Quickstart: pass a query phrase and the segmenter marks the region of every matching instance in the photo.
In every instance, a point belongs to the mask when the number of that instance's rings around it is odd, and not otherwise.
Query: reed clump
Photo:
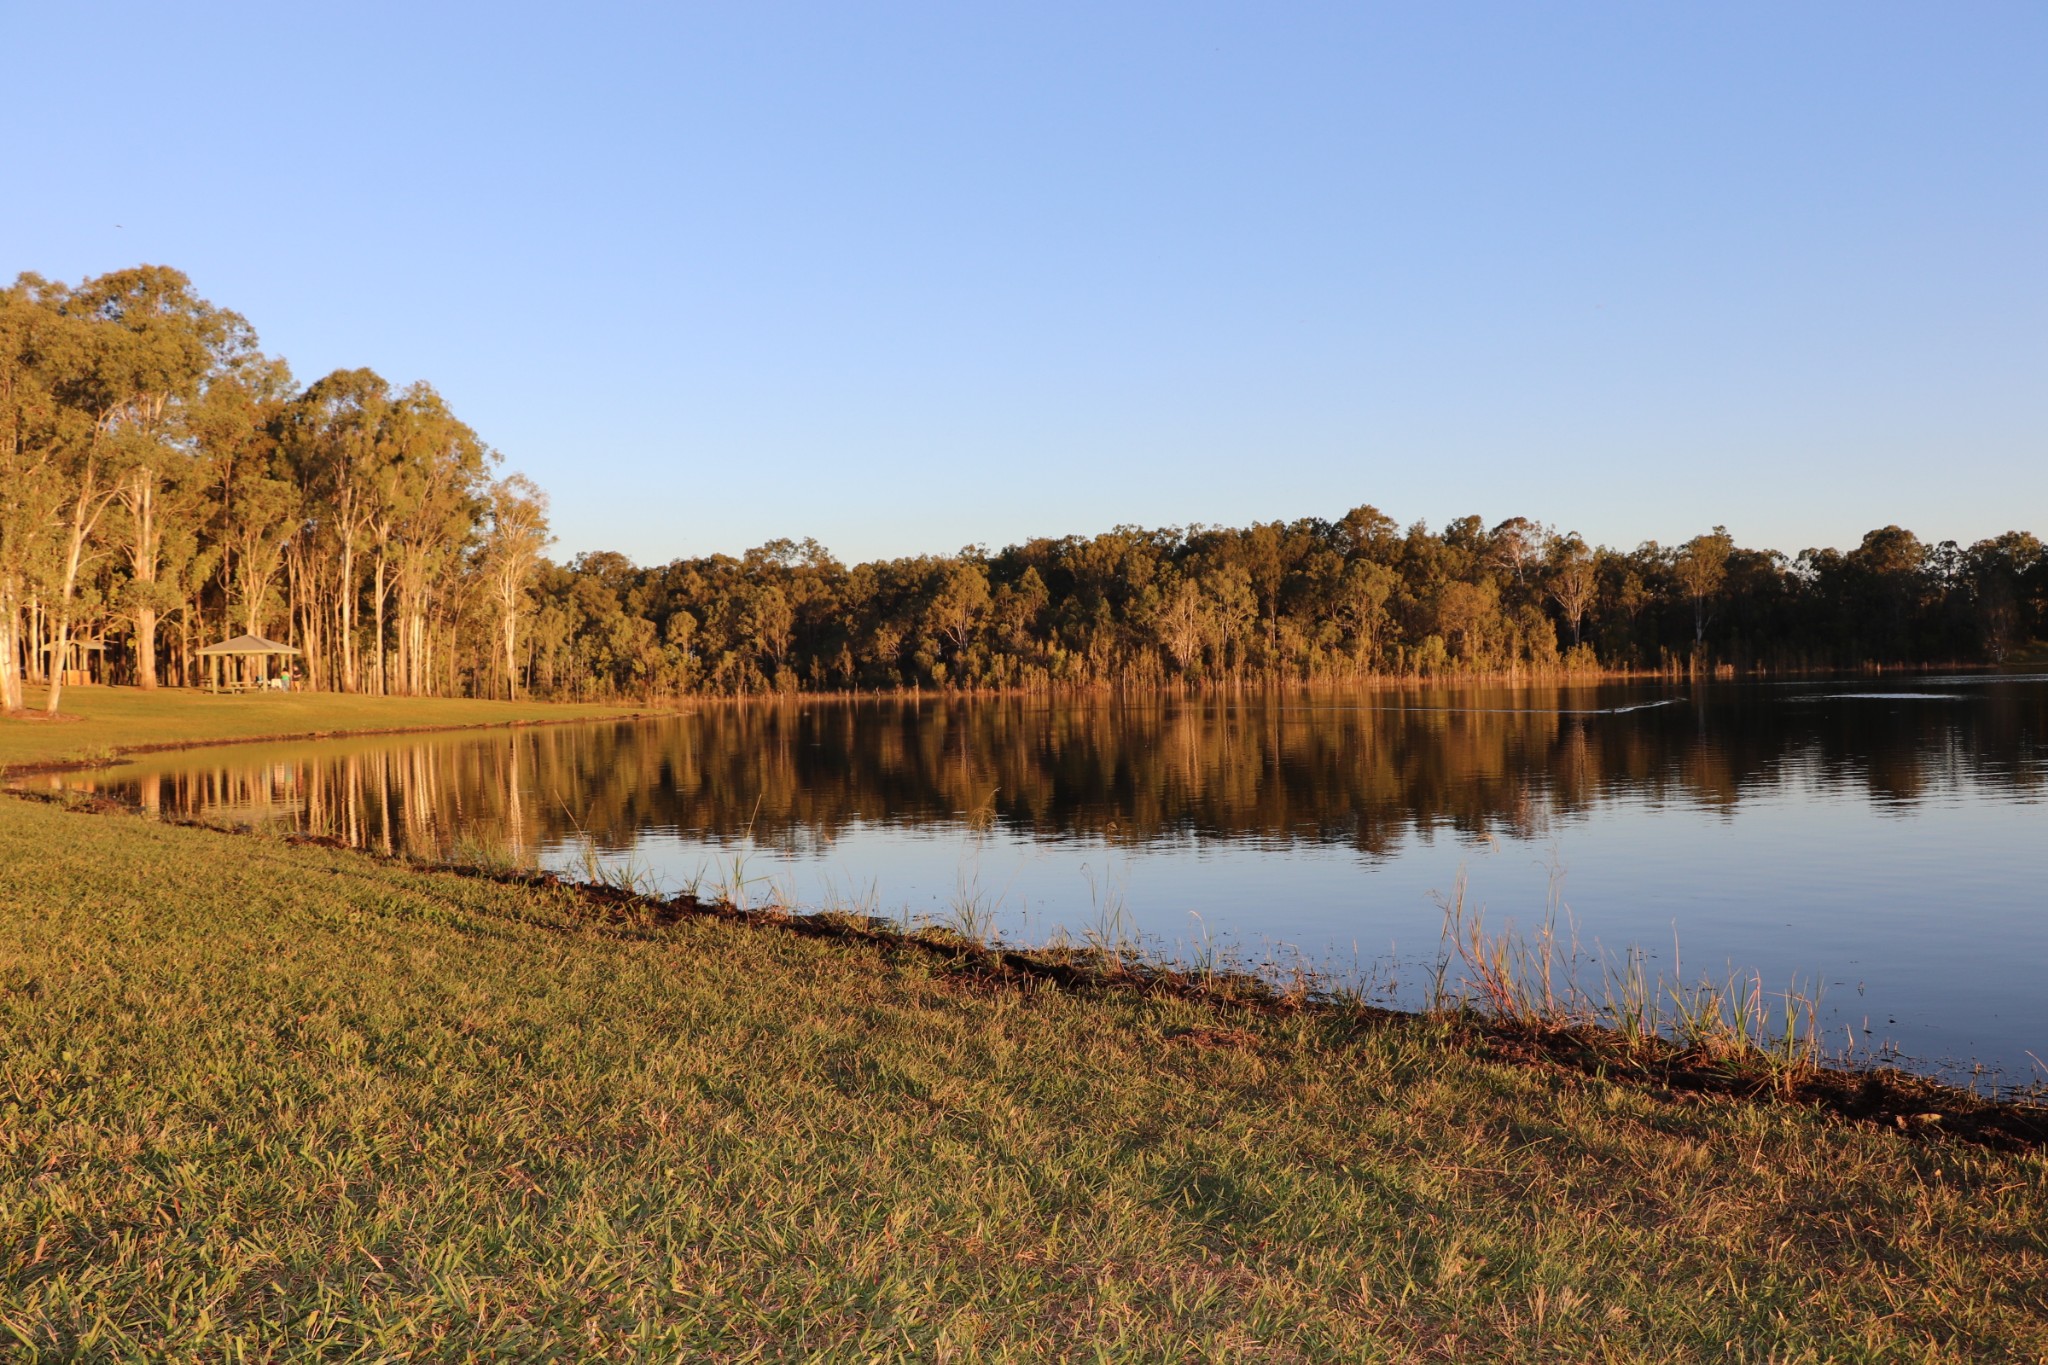
[[[1438,900],[1444,915],[1443,950],[1433,974],[1427,1008],[1434,1013],[1477,1013],[1493,1024],[1538,1034],[1577,1034],[1623,1059],[1676,1060],[1759,1074],[1782,1089],[1822,1067],[1824,1059],[1819,1022],[1819,990],[1791,982],[1783,991],[1770,990],[1759,971],[1730,968],[1724,976],[1686,979],[1675,943],[1672,974],[1652,973],[1643,948],[1632,945],[1617,958],[1601,949],[1585,950],[1561,893],[1562,874],[1554,867],[1544,918],[1533,933],[1517,933],[1512,923],[1490,931],[1482,909],[1471,906],[1463,868]]]

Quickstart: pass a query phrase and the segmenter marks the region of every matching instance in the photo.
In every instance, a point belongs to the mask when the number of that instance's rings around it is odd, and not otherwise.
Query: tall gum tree
[[[528,589],[537,574],[542,552],[550,541],[546,494],[525,475],[515,473],[492,485],[489,494],[489,518],[480,558],[498,631],[499,656],[507,700],[517,700],[519,694],[517,658],[518,626],[526,606]],[[695,623],[686,613],[677,613],[678,619]],[[686,640],[688,628],[680,632]]]
[[[1673,571],[1692,603],[1694,620],[1694,648],[1703,648],[1705,628],[1713,616],[1713,601],[1726,578],[1729,557],[1734,547],[1733,541],[1725,527],[1716,526],[1710,534],[1696,536],[1682,547],[1674,559]]]
[[[1581,644],[1583,622],[1595,599],[1598,586],[1593,553],[1575,531],[1562,536],[1552,536],[1549,548],[1548,596],[1556,605],[1570,629],[1574,648]]]
[[[390,486],[395,514],[392,539],[398,607],[397,669],[401,692],[416,695],[430,690],[429,617],[438,604],[452,620],[452,601],[435,602],[435,594],[460,568],[463,553],[482,518],[488,463],[497,458],[455,414],[429,385],[410,385],[393,406],[391,448],[396,476]]]
[[[45,301],[46,283],[27,273],[0,293],[0,714],[24,709],[22,657],[27,645],[22,626],[32,584],[46,575],[65,496],[59,457],[65,414],[52,387],[50,333],[64,325]]]
[[[219,548],[218,569],[229,615],[245,634],[265,635],[285,552],[303,519],[297,491],[283,465],[279,444],[281,425],[292,395],[292,375],[283,361],[264,357],[209,385],[201,402],[191,411],[190,422],[207,462],[207,493],[212,519],[211,538]]]
[[[158,586],[165,545],[162,500],[166,486],[178,484],[195,458],[182,425],[183,409],[209,379],[253,350],[253,337],[244,319],[197,296],[185,274],[167,267],[144,265],[88,279],[73,290],[50,290],[46,300],[68,323],[56,387],[60,398],[81,417],[67,445],[67,511],[58,580],[48,714],[59,709],[79,576],[106,511],[118,502],[127,515],[118,523],[130,579],[127,597],[139,685],[148,690],[157,686],[156,630],[164,604]]]
[[[59,418],[51,434],[62,495],[58,513],[58,549],[44,585],[56,598],[44,651],[48,655],[45,715],[58,715],[70,656],[74,607],[81,572],[100,549],[95,539],[104,515],[122,491],[116,466],[121,454],[133,452],[128,436],[146,433],[153,417],[150,391],[136,388],[137,372],[148,363],[135,334],[110,326],[97,326],[90,300],[73,307],[69,290],[58,283],[41,288],[37,298],[57,319],[46,332],[48,371]]]
[[[313,582],[300,585],[302,605],[308,613],[330,618],[341,691],[361,691],[356,616],[362,588],[360,562],[370,530],[380,511],[381,466],[392,459],[389,386],[374,370],[336,370],[312,385],[291,407],[284,424],[286,454],[310,517],[302,532],[301,572]]]

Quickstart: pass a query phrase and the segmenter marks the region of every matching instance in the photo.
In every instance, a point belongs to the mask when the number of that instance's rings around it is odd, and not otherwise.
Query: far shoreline
[[[147,754],[265,743],[285,743],[366,736],[416,734],[643,719],[675,710],[596,703],[390,696],[304,691],[261,697],[251,694],[218,697],[197,688],[158,688],[150,691],[124,686],[66,688],[74,709],[49,718],[32,708],[0,718],[0,781],[53,773],[94,771]],[[343,710],[336,723],[262,730],[229,728],[222,732],[176,739],[147,738],[150,732],[189,718],[213,700],[238,708],[284,701],[302,713]],[[441,712],[440,716],[396,723],[375,716],[367,723],[352,723],[345,711],[402,710]],[[82,752],[54,752],[64,740],[97,739],[102,730],[74,731],[73,726],[114,725],[117,737]],[[18,724],[28,731],[44,731],[56,742],[48,745],[5,743],[6,731]],[[251,720],[262,713],[217,711],[207,719]],[[138,714],[110,715],[90,703],[108,701]],[[10,757],[8,749],[25,749],[27,757]],[[81,696],[89,700],[82,714],[75,704]],[[498,707],[511,714],[490,714]]]
[[[1030,687],[916,687],[652,696],[616,701],[461,698],[302,690],[272,695],[243,694],[218,696],[201,688],[162,687],[146,690],[127,684],[73,684],[65,689],[73,708],[47,717],[35,706],[0,715],[0,726],[64,727],[100,719],[76,709],[77,699],[130,698],[139,701],[220,702],[241,707],[280,699],[351,706],[451,709],[505,707],[519,713],[508,716],[291,728],[109,744],[82,754],[8,759],[0,742],[0,780],[108,768],[142,755],[237,745],[666,718],[702,709],[1013,700],[1072,698],[1179,701],[1299,694],[1428,692],[1480,687],[1539,687],[1565,689],[1627,683],[1722,684],[1778,679],[1811,680],[1962,673],[1984,676],[2021,676],[2048,667],[2048,658],[2027,657],[1996,664],[1958,661],[1915,664],[1868,663],[1858,668],[1772,669],[1719,665],[1706,669],[1521,668],[1444,674],[1376,674],[1344,679],[1238,679],[1191,683],[1177,681],[1057,683]]]

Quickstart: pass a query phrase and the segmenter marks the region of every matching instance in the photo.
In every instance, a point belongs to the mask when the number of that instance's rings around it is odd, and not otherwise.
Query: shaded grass
[[[928,952],[791,935],[704,915],[661,925],[596,920],[573,890],[437,873],[336,850],[3,801],[0,819],[0,1335],[18,1359],[656,1359],[2005,1360],[2048,1356],[2048,1165],[2041,1159],[1903,1139],[1787,1106],[1670,1102],[1574,1073],[1494,1062],[1444,1021],[1362,1022],[1336,1011],[1266,1011],[1134,993],[992,988]]]
[[[148,692],[122,687],[65,688],[62,715],[57,721],[40,718],[41,689],[28,689],[29,713],[0,717],[0,774],[32,768],[105,762],[119,754],[155,748],[244,741],[253,739],[595,719],[632,714],[627,708],[592,705],[446,698],[379,697],[308,692],[215,695],[180,688]]]

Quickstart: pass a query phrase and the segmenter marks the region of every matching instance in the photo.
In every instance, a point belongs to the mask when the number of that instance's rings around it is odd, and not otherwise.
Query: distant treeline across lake
[[[179,271],[146,265],[67,285],[26,274],[0,293],[0,711],[24,705],[23,683],[46,682],[53,712],[65,681],[197,682],[203,645],[242,632],[290,645],[302,685],[374,693],[615,697],[919,689],[1248,684],[1612,669],[1678,671],[2002,662],[2048,634],[2048,559],[2037,536],[2020,530],[1965,546],[1884,526],[1851,550],[1757,551],[1717,527],[1678,545],[1612,549],[1522,517],[1402,526],[1376,508],[1241,527],[1133,527],[845,566],[814,540],[776,540],[737,557],[718,553],[644,568],[610,552],[550,561],[546,494],[523,476],[494,477],[498,454],[424,381],[395,388],[370,369],[338,370],[302,388],[282,360],[262,353],[247,320],[198,296]]]

